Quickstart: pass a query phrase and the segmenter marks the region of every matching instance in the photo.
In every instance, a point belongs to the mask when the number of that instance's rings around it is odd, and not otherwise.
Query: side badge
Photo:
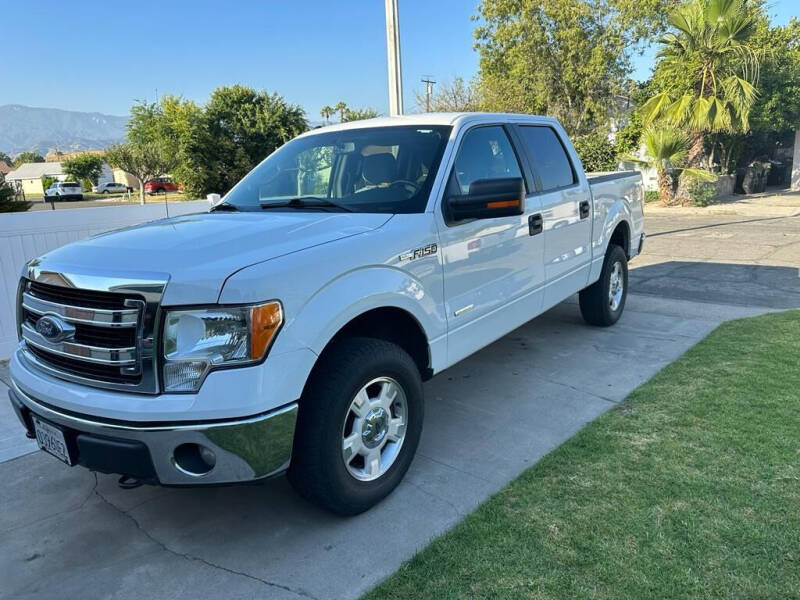
[[[399,261],[410,261],[434,254],[438,253],[438,245],[434,243],[424,247],[418,248],[406,253],[399,255]]]

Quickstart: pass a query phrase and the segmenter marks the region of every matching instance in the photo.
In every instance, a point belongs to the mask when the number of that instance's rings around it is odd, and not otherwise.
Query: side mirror
[[[524,213],[524,206],[525,190],[522,178],[498,178],[477,180],[471,183],[468,194],[451,196],[447,198],[447,209],[450,220],[457,221],[468,219],[482,219],[518,215]]]

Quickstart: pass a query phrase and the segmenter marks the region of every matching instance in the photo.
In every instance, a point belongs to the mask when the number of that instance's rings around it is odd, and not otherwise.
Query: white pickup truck
[[[67,464],[120,475],[121,486],[148,483],[174,486],[250,482],[285,472],[302,496],[344,515],[364,511],[385,497],[402,479],[415,453],[423,426],[423,382],[578,292],[583,318],[594,326],[615,324],[626,303],[628,261],[640,252],[644,238],[641,176],[630,172],[587,177],[562,127],[552,118],[507,114],[429,114],[354,122],[310,131],[287,143],[262,162],[209,211],[131,227],[64,246],[30,262],[24,269],[18,292],[19,346],[11,360],[11,401],[29,436]]]

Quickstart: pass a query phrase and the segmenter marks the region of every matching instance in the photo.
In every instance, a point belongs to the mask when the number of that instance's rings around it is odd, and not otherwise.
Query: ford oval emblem
[[[73,336],[75,330],[73,326],[65,322],[57,316],[51,315],[43,315],[37,321],[35,327],[36,332],[50,342],[55,343],[62,341]]]

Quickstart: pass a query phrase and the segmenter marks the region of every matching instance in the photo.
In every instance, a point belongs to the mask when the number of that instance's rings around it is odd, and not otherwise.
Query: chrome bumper
[[[188,424],[167,424],[137,425],[124,422],[108,421],[67,413],[41,403],[22,391],[13,381],[9,395],[15,411],[30,435],[32,431],[31,413],[64,429],[68,445],[72,445],[77,458],[77,463],[100,471],[131,475],[125,472],[129,461],[121,458],[117,469],[107,453],[102,454],[103,467],[98,467],[80,456],[80,448],[86,448],[89,441],[98,444],[116,444],[124,449],[146,447],[155,477],[153,482],[165,485],[191,485],[224,484],[252,481],[278,474],[287,468],[290,461],[298,406],[295,402],[265,414],[242,419]],[[184,444],[195,444],[211,450],[215,457],[215,465],[205,473],[196,473],[183,467],[181,457],[176,458],[175,449]]]

